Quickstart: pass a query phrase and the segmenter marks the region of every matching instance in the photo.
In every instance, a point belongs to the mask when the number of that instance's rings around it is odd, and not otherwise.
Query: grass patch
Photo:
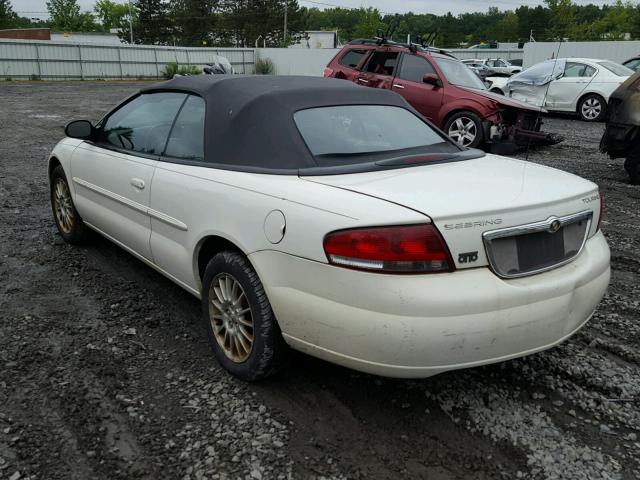
[[[255,63],[255,73],[261,75],[273,75],[275,68],[274,64],[272,60],[268,58],[258,58]]]
[[[176,75],[198,75],[202,73],[202,70],[195,66],[180,66],[175,62],[169,62],[165,67],[161,74],[165,79],[172,79]]]

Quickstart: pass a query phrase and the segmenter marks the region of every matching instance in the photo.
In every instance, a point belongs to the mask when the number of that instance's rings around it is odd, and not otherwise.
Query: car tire
[[[588,94],[579,101],[577,112],[578,114],[583,121],[594,122],[602,121],[605,117],[607,112],[607,103],[602,96],[595,94]]]
[[[624,163],[624,167],[628,174],[630,178],[630,183],[633,185],[640,185],[640,156],[631,156],[627,157]]]
[[[75,207],[63,167],[59,165],[53,169],[50,178],[50,200],[55,223],[59,233],[66,242],[73,244],[81,243],[87,239],[88,235],[88,229]]]
[[[233,251],[224,251],[215,255],[209,262],[204,273],[202,289],[202,313],[211,348],[221,366],[235,376],[246,381],[256,381],[270,376],[281,370],[286,362],[288,347],[285,342],[261,281],[246,257],[239,252]]]
[[[446,121],[444,127],[445,133],[455,142],[461,146],[471,148],[477,148],[483,143],[483,134],[482,123],[480,119],[475,113],[468,111],[461,111],[450,116]]]

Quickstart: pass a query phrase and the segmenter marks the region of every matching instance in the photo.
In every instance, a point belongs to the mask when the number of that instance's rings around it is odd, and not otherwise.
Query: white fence
[[[561,44],[558,42],[538,42],[525,44],[524,51],[524,66],[527,67],[551,58],[585,58],[604,59],[621,62],[640,54],[640,41],[600,41],[598,42],[564,42]]]
[[[167,63],[172,62],[187,66],[193,65],[201,67],[211,60],[212,55],[221,55],[227,57],[238,73],[254,73],[254,49],[197,48],[124,45],[75,44],[45,41],[7,40],[0,39],[0,79],[17,79],[68,80],[159,78]]]
[[[265,48],[263,49],[256,49],[256,58],[270,59],[274,65],[274,73],[278,75],[293,75],[316,76],[322,76],[324,68],[336,54],[341,49],[294,49],[272,48]]]
[[[222,55],[229,59],[238,73],[254,73],[255,58],[268,58],[273,61],[276,74],[320,76],[325,66],[339,50],[335,49],[309,49],[197,48],[124,45],[108,45],[47,41],[7,40],[0,38],[0,80],[8,78],[15,79],[102,79],[159,78],[167,63],[176,62],[182,65],[202,66],[210,61],[212,55]],[[557,55],[567,57],[603,58],[620,62],[640,53],[640,41],[620,41],[616,42],[566,42],[561,45],[558,53],[558,43],[550,42],[527,43],[524,49],[458,49],[450,51],[458,58],[490,58],[523,59],[526,67]]]

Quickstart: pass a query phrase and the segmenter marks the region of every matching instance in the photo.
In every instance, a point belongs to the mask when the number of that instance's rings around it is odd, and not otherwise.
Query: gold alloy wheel
[[[54,210],[57,222],[61,229],[66,234],[70,234],[74,226],[75,218],[72,201],[68,186],[64,180],[60,178],[55,181],[53,196]]]
[[[238,281],[231,275],[227,273],[220,273],[213,278],[208,292],[209,306],[209,318],[215,339],[228,359],[236,363],[242,363],[248,358],[251,352],[254,338],[254,329],[253,318],[246,294]]]

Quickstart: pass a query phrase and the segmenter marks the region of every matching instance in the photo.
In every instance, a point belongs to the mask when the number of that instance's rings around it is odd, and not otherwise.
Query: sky
[[[514,9],[523,5],[534,6],[542,4],[542,0],[458,0],[452,1],[432,0],[299,0],[300,5],[310,7],[326,8],[332,6],[350,7],[371,6],[377,8],[385,13],[402,13],[406,12],[444,14],[448,12],[455,14],[466,12],[485,11],[491,6],[495,6],[503,10]],[[38,18],[47,18],[46,0],[11,0],[14,10],[22,16]],[[573,0],[578,4],[594,4],[598,5],[614,3],[614,0]],[[92,10],[95,0],[77,0],[83,12]],[[114,0],[125,4],[125,0]]]

